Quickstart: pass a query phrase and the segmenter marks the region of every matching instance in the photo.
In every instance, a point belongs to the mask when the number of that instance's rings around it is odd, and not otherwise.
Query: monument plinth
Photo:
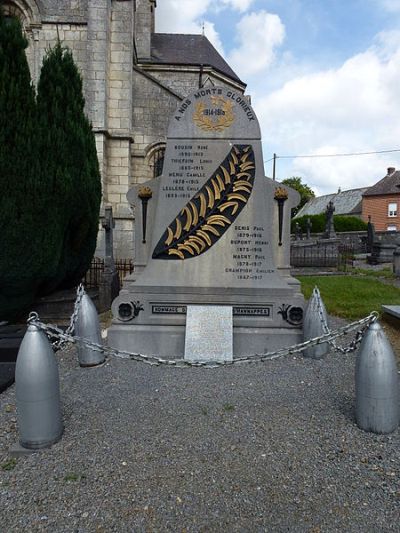
[[[223,88],[199,89],[181,103],[170,121],[162,176],[130,190],[127,197],[134,209],[137,228],[146,228],[146,236],[137,235],[135,246],[138,271],[126,278],[122,289],[112,306],[114,319],[109,332],[109,344],[120,349],[164,356],[182,357],[184,352],[187,306],[227,306],[233,309],[233,355],[239,355],[269,350],[300,342],[304,302],[298,282],[289,275],[290,239],[290,212],[300,199],[296,192],[265,177],[259,125],[254,112],[244,96]],[[144,210],[142,199],[144,186],[149,197]]]

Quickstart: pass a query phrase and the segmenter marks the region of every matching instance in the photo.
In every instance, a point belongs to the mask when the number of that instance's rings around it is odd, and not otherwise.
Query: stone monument
[[[290,276],[290,212],[299,202],[298,192],[265,177],[259,125],[255,114],[246,97],[229,89],[214,87],[193,92],[179,105],[169,123],[163,175],[129,190],[127,197],[134,210],[137,228],[142,228],[142,238],[138,235],[135,244],[136,264],[135,273],[125,279],[122,290],[112,305],[113,321],[108,333],[109,345],[119,349],[171,357],[182,357],[185,351],[186,320],[188,308],[202,306],[206,308],[229,307],[225,326],[229,327],[232,320],[233,356],[262,352],[293,344],[301,340],[304,302],[299,282]],[[214,327],[212,344],[219,343]]]
[[[115,265],[113,251],[113,232],[115,225],[111,206],[106,206],[104,219],[102,225],[105,231],[105,247],[104,270],[101,275],[99,291],[99,302],[100,310],[103,311],[110,309],[112,302],[119,292],[120,288],[119,276]]]
[[[333,203],[331,199],[327,205],[325,210],[326,222],[324,237],[324,238],[329,239],[335,239],[336,235],[334,225],[334,214],[335,208]]]
[[[307,240],[310,240],[311,238],[312,223],[310,218],[308,217],[306,221],[306,236]]]
[[[375,243],[375,227],[373,223],[371,221],[371,215],[368,215],[367,232],[367,253],[371,253],[373,249],[374,241]]]

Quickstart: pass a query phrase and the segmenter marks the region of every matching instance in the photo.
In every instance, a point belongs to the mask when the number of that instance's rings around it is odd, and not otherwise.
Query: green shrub
[[[339,216],[334,216],[334,224],[336,232],[359,231],[367,231],[367,223],[360,219],[356,217],[352,216],[343,216],[337,215]]]
[[[307,220],[309,217],[312,224],[311,233],[319,233],[325,231],[326,218],[324,214],[320,214],[318,215],[303,216],[296,219],[292,219],[291,224],[291,230],[293,234],[295,231],[295,226],[298,222],[304,234],[306,232],[306,228]]]
[[[350,216],[334,215],[334,226],[336,232],[359,231],[366,231],[367,225],[364,221],[354,216]],[[291,225],[291,230],[293,234],[295,231],[295,227],[296,221],[300,226],[303,233],[306,233],[307,223],[307,219],[310,218],[312,225],[311,233],[321,233],[325,231],[326,217],[324,213],[316,215],[306,215],[292,220]]]

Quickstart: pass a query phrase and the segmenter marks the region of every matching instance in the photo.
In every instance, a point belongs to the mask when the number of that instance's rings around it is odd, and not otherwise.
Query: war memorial
[[[135,246],[136,272],[126,278],[122,289],[112,305],[113,323],[108,332],[109,345],[119,349],[163,356],[187,357],[200,342],[211,358],[228,360],[234,356],[274,349],[301,341],[304,302],[299,282],[290,276],[290,211],[298,202],[298,193],[265,177],[259,125],[254,111],[244,95],[222,87],[193,91],[177,108],[170,119],[163,174],[159,177],[129,190],[127,198],[134,210],[137,225]]]

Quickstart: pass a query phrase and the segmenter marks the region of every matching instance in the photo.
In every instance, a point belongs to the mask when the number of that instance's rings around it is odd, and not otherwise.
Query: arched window
[[[26,53],[33,81],[37,82],[38,75],[40,68],[40,59],[37,53],[37,47],[38,33],[41,27],[41,17],[36,0],[4,0],[2,3],[3,12],[6,18],[10,19],[15,17],[20,20],[26,36],[28,40],[28,48],[26,49]]]
[[[20,20],[22,25],[23,23],[23,17],[21,12],[16,6],[12,5],[8,5],[6,4],[3,8],[4,17],[6,21],[6,22],[14,18],[16,18]]]
[[[161,175],[163,170],[164,161],[165,153],[165,144],[163,143],[162,145],[158,145],[151,150],[148,157],[149,165],[152,171],[152,177],[155,178]]]
[[[16,17],[20,20],[25,29],[32,24],[37,24],[39,21],[39,13],[38,8],[34,0],[6,0],[3,4],[3,11],[6,18]]]

